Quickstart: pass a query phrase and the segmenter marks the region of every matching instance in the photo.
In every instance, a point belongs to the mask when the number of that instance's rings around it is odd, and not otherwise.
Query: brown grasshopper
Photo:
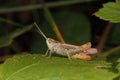
[[[46,39],[46,44],[47,42],[48,49],[45,54],[46,57],[47,55],[51,56],[52,53],[55,53],[63,56],[67,56],[70,61],[72,57],[73,58],[81,58],[82,60],[81,56],[84,56],[82,57],[86,56],[86,59],[89,59],[87,60],[91,59],[91,56],[87,55],[88,54],[96,54],[97,53],[97,49],[93,48],[91,48],[91,43],[89,42],[83,45],[79,46],[69,44],[65,43],[62,43],[51,38],[47,38],[40,28],[38,26],[36,23],[34,23],[37,28],[39,33]]]

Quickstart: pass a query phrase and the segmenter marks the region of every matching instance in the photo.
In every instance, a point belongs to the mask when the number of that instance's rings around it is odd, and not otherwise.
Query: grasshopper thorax
[[[60,42],[55,40],[51,38],[47,38],[46,41],[47,44],[49,49],[50,49],[50,50],[54,48],[55,46],[60,44]]]

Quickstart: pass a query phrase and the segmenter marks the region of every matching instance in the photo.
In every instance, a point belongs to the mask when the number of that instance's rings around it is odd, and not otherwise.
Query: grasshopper
[[[93,48],[91,48],[91,43],[89,42],[80,46],[73,45],[65,43],[62,43],[58,41],[51,38],[47,38],[46,36],[38,26],[36,23],[34,23],[36,27],[37,28],[39,33],[45,38],[47,46],[48,46],[48,50],[46,52],[44,56],[50,55],[48,56],[50,57],[52,53],[55,53],[63,56],[67,56],[70,61],[72,57],[73,58],[81,58],[82,60],[81,56],[84,56],[82,57],[86,56],[86,58],[84,59],[88,60],[86,59],[90,60],[91,58],[92,57],[86,54],[96,54],[97,53],[97,49]]]

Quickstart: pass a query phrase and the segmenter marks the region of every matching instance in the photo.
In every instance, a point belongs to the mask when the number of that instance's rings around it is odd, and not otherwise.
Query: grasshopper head
[[[61,42],[59,42],[51,38],[47,38],[46,42],[49,48],[50,49],[51,49],[55,46]]]
[[[47,38],[47,42],[50,44],[59,43],[61,42],[55,40],[51,38]]]

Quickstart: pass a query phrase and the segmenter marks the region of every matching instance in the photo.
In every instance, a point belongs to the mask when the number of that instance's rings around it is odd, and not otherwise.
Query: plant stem
[[[32,5],[18,6],[8,7],[2,8],[0,9],[0,13],[5,13],[12,12],[16,12],[30,10],[37,9],[41,9],[42,7],[42,5],[40,4],[36,4]],[[67,1],[63,0],[65,1],[59,1],[48,3],[45,4],[49,7],[65,6],[75,4],[85,2],[89,2],[92,0],[67,0],[69,1],[65,0]],[[94,1],[95,1],[96,0],[94,0]]]
[[[111,23],[109,21],[106,26],[105,30],[104,30],[99,43],[97,47],[97,48],[99,52],[98,51],[98,56],[101,56],[102,50],[103,47],[107,38],[107,36],[111,28]]]
[[[42,0],[42,4],[45,16],[50,25],[55,33],[58,39],[63,43],[64,43],[64,40],[55,22],[50,12],[44,2],[44,0]]]
[[[116,47],[111,49],[103,53],[102,57],[106,57],[111,54],[113,53],[111,52],[116,52],[114,51],[120,50],[120,46],[118,46]]]
[[[11,21],[11,20],[0,17],[0,21],[10,24],[15,26],[19,26],[20,27],[25,25],[22,25],[13,21]]]

